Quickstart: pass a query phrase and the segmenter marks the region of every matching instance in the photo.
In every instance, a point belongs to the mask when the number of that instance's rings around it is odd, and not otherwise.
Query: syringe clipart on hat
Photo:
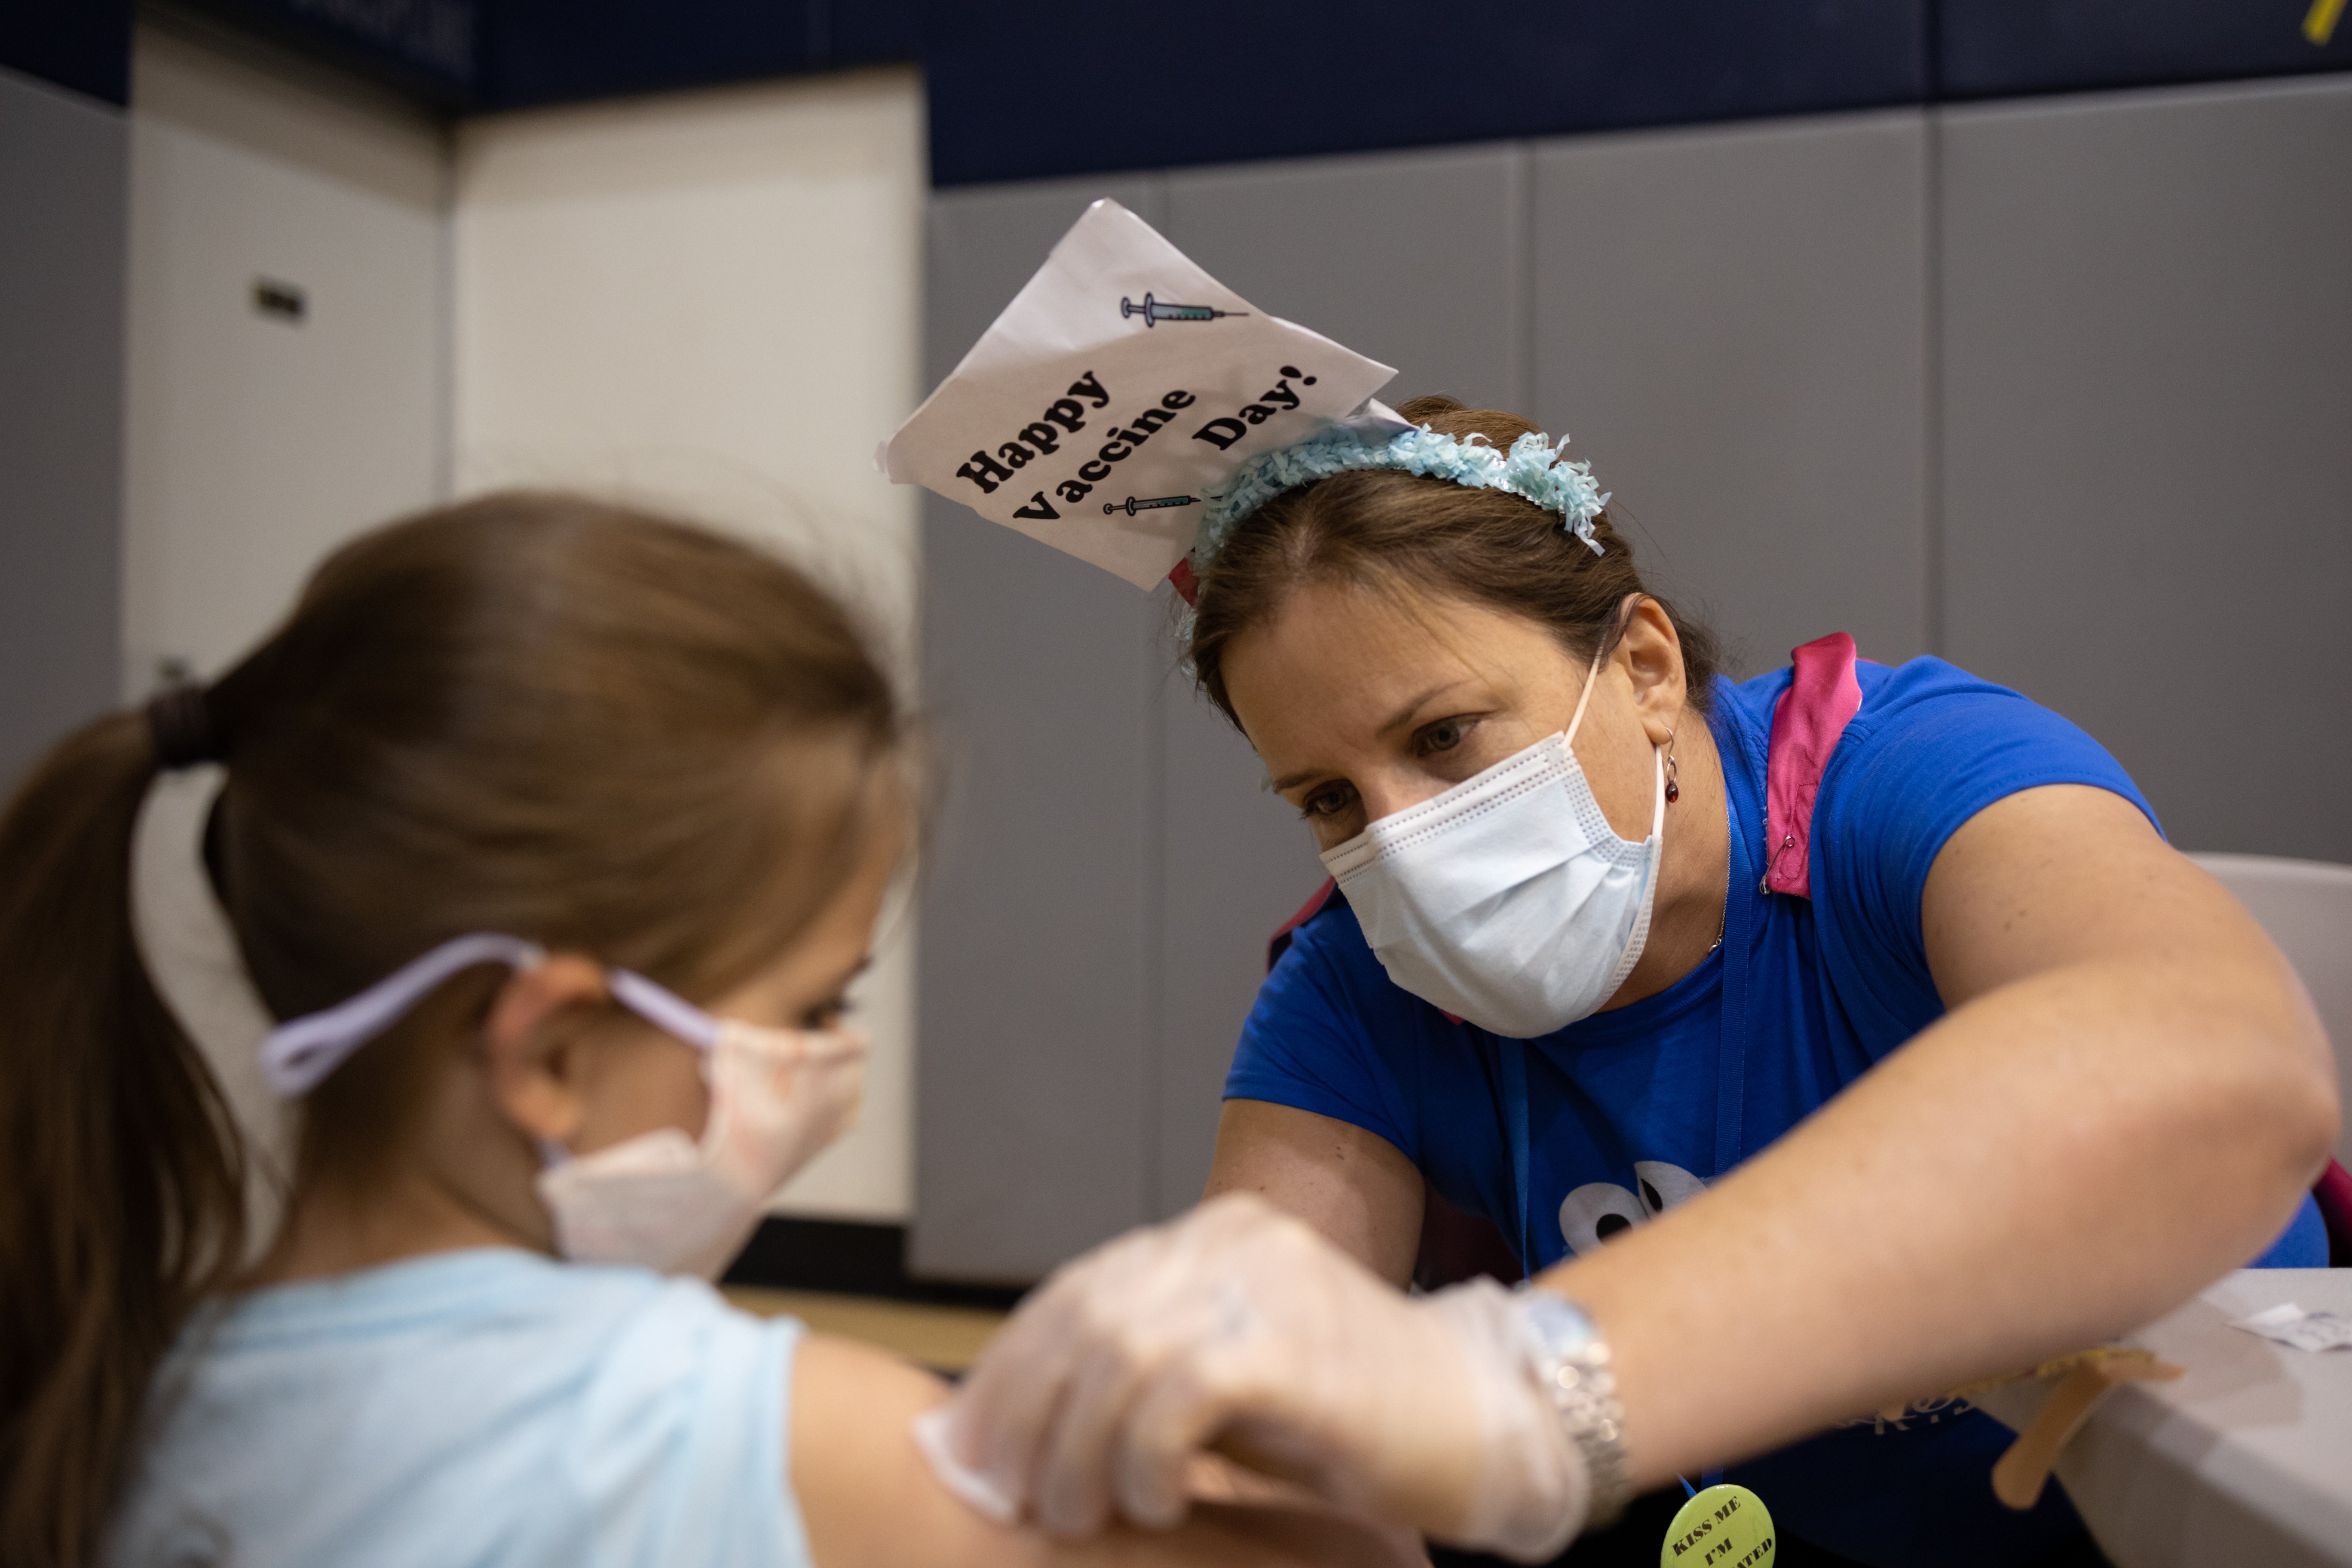
[[[1122,503],[1104,503],[1103,512],[1108,515],[1124,510],[1130,518],[1142,510],[1198,504],[1201,498],[1190,495],[1175,495],[1147,499],[1139,499],[1131,495]]]
[[[877,464],[894,481],[918,483],[998,524],[1113,573],[1141,591],[1190,581],[1184,566],[1213,500],[1249,462],[1350,419],[1406,430],[1371,397],[1396,371],[1265,310],[1222,286],[1133,213],[1107,198],[1091,204],[955,368],[877,452]]]
[[[1149,329],[1161,321],[1205,321],[1234,316],[1248,316],[1248,311],[1218,310],[1206,306],[1181,304],[1158,301],[1153,293],[1148,291],[1139,305],[1129,297],[1122,296],[1119,309],[1122,318],[1142,315]]]

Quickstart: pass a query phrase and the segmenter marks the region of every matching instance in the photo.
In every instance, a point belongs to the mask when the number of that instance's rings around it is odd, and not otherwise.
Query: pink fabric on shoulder
[[[2339,1163],[2331,1158],[2313,1189],[2328,1237],[2330,1252],[2329,1262],[2334,1268],[2352,1267],[2352,1174]]]
[[[1327,878],[1298,910],[1268,939],[1266,967],[1270,973],[1288,945],[1296,930],[1322,912],[1337,893],[1336,879]]]
[[[1810,898],[1810,849],[1814,803],[1823,773],[1842,733],[1862,703],[1855,670],[1856,647],[1848,633],[1833,633],[1792,649],[1792,682],[1776,703],[1771,724],[1767,772],[1768,867],[1763,883],[1769,891]]]

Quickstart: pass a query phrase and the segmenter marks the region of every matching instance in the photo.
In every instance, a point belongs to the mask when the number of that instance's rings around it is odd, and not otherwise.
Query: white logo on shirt
[[[1665,1162],[1644,1160],[1634,1163],[1635,1190],[1607,1183],[1589,1183],[1570,1192],[1559,1206],[1559,1222],[1564,1241],[1578,1255],[1588,1253],[1620,1232],[1652,1218],[1704,1190],[1705,1182],[1681,1167]]]

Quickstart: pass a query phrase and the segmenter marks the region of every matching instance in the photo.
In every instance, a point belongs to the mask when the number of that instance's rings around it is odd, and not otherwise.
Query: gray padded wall
[[[1884,662],[1937,650],[2081,720],[2132,767],[2184,846],[2352,858],[2352,733],[2331,679],[2352,659],[2352,85],[2340,80],[1924,114],[1894,113],[955,192],[933,198],[929,341],[943,375],[1093,195],[1118,195],[1245,298],[1399,366],[1398,395],[1433,390],[1525,408],[1593,459],[1653,576],[1712,616],[1748,670],[1777,667],[1795,642],[1842,628]],[[926,679],[950,725],[958,777],[925,900],[916,1267],[942,1275],[1028,1278],[1127,1224],[1183,1208],[1200,1191],[1234,1040],[1263,969],[1263,939],[1321,879],[1306,829],[1264,789],[1255,755],[1181,680],[1165,604],[936,500],[927,514]]]
[[[1528,397],[1526,296],[1528,156],[1523,145],[1509,144],[1465,150],[1396,153],[1173,174],[1167,177],[1168,237],[1194,260],[1261,309],[1298,322],[1398,369],[1399,375],[1381,395],[1390,403],[1429,393],[1447,393],[1476,405],[1512,407]]]
[[[1399,396],[1432,390],[1526,409],[1571,429],[1664,550],[1653,550],[1768,663],[1794,640],[1844,627],[1885,659],[1919,652],[1924,628],[1924,136],[1917,117],[1868,116],[1769,128],[1330,159],[1106,182],[956,191],[933,197],[931,373],[944,375],[1092,195],[1118,195],[1252,302],[1397,365]],[[1164,605],[936,500],[927,521],[926,665],[933,699],[967,733],[924,914],[916,1268],[967,1277],[1034,1274],[1119,1226],[1187,1206],[1205,1178],[1225,1067],[1263,968],[1265,938],[1322,879],[1307,831],[1263,784],[1255,754],[1181,679]]]
[[[1257,307],[1291,319],[1399,368],[1391,398],[1437,391],[1507,407],[1523,396],[1525,150],[1504,147],[1330,159],[1169,175],[1166,233],[1178,247]],[[1263,789],[1265,770],[1247,743],[1182,678],[1172,637],[1163,639],[1164,858],[1157,1115],[1156,1209],[1165,1215],[1197,1202],[1208,1173],[1224,1075],[1265,965],[1265,939],[1325,879],[1308,830],[1287,804]]]
[[[1323,879],[1309,837],[1285,803],[1265,792],[1255,754],[1181,678],[1164,590],[1150,598],[932,497],[926,516],[926,680],[950,735],[951,801],[924,899],[915,1268],[937,1276],[1022,1278],[1127,1225],[1188,1207],[1205,1181],[1224,1070],[1264,963],[1264,940]],[[1144,179],[959,191],[933,198],[929,372],[943,376],[1093,195],[1119,198],[1261,308],[1298,318],[1401,368],[1400,385],[1508,404],[1524,396],[1525,152],[1492,150],[1343,159]],[[1075,733],[1087,737],[1076,758],[1049,742]],[[1346,265],[1367,252],[1383,257],[1377,271]]]
[[[1889,663],[1928,650],[1925,440],[1927,134],[1921,116],[1906,112],[1719,129],[1594,137],[1545,143],[1536,153],[1533,207],[1536,416],[1591,462],[1646,572],[1725,634],[1742,669],[1777,668],[1794,644],[1838,629],[1853,633],[1864,655]]]
[[[1152,1195],[1158,1215],[1177,1214],[1198,1201],[1208,1174],[1225,1077],[1243,1023],[1264,973],[1267,939],[1325,879],[1309,830],[1288,804],[1263,788],[1266,773],[1249,743],[1175,671],[1176,642],[1164,636],[1159,658],[1167,672],[1160,710],[1164,774],[1162,915],[1159,956],[1160,1042],[1154,1083],[1157,1147]]]
[[[2180,847],[2352,860],[2352,725],[2342,680],[2352,656],[2352,82],[2341,78],[2275,86],[2125,95],[1949,112],[1944,124],[1944,496],[1950,657],[1969,668],[2020,688],[2086,726],[2133,772]]]
[[[0,791],[60,732],[120,701],[121,483],[128,165],[128,124],[120,110],[0,69]]]
[[[966,1279],[1032,1279],[1082,1248],[1147,1217],[1151,1132],[1146,1089],[1156,1036],[1151,986],[1159,908],[1156,824],[1159,598],[926,493],[922,627],[924,700],[936,715],[950,791],[923,882],[919,950],[916,1215],[909,1263],[919,1273]],[[926,335],[930,380],[945,376],[1094,196],[1109,195],[1157,223],[1156,182],[1091,181],[937,195],[930,203]]]

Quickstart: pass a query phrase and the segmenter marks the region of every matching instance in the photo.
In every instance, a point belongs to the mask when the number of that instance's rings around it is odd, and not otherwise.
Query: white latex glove
[[[1590,1505],[1587,1468],[1537,1383],[1517,1310],[1509,1293],[1487,1280],[1417,1299],[1402,1295],[1297,1220],[1254,1198],[1227,1195],[1171,1224],[1130,1234],[1066,1267],[1035,1293],[992,1343],[926,1439],[952,1487],[1067,1536],[1092,1533],[1116,1513],[1146,1527],[1171,1527],[1187,1511],[1186,1473],[1196,1455],[1212,1448],[1302,1484],[1340,1508],[1377,1514],[1446,1541],[1535,1561],[1555,1555],[1580,1529]]]

